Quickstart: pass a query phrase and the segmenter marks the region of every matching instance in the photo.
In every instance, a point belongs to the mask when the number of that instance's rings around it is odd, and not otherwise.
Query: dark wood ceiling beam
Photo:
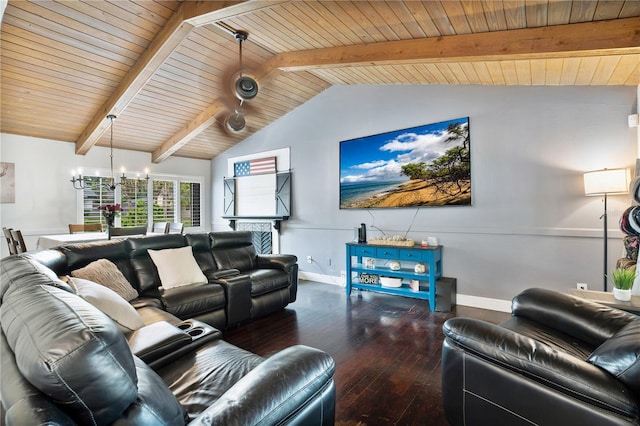
[[[283,53],[275,56],[268,61],[267,68],[277,68],[283,71],[295,71],[364,65],[383,65],[407,63],[468,62],[478,61],[532,59],[541,59],[571,56],[571,57],[634,54],[640,54],[640,17],[635,17],[608,21],[598,21],[583,23],[502,31],[375,43]]]

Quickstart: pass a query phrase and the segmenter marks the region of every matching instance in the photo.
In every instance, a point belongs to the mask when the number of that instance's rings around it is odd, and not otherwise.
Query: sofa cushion
[[[195,284],[188,286],[182,286],[163,291],[161,299],[165,310],[175,316],[182,319],[195,318],[199,315],[216,310],[224,310],[226,301],[225,292],[222,286],[218,284]]]
[[[64,246],[57,248],[65,257],[67,266],[63,273],[57,273],[60,275],[67,275],[72,271],[81,268],[98,259],[106,259],[115,264],[135,289],[139,291],[137,280],[129,261],[129,251],[126,239],[115,239],[113,240],[101,241],[79,244],[75,244]]]
[[[261,357],[221,340],[216,340],[208,343],[195,351],[194,355],[189,358],[191,362],[173,363],[167,366],[160,368],[157,372],[192,418],[196,416],[220,399],[230,388],[265,360]]]
[[[81,278],[95,282],[107,287],[115,292],[127,301],[133,300],[139,296],[138,292],[134,289],[117,267],[117,266],[107,259],[99,259],[82,268],[74,270],[70,273],[74,277]]]
[[[218,269],[237,269],[243,272],[251,270],[256,267],[256,252],[253,245],[247,245],[249,246],[235,247],[229,247],[221,249],[216,249],[212,250],[212,253],[217,265]]]
[[[638,395],[640,394],[640,318],[628,324],[612,337],[599,346],[588,358],[589,362],[609,372],[630,388]]]
[[[251,278],[251,296],[258,296],[275,290],[288,287],[289,283],[289,278],[287,273],[277,269],[259,269],[257,270],[250,271],[246,274]]]
[[[85,279],[73,277],[69,277],[69,282],[76,294],[83,298],[111,318],[118,326],[123,333],[127,334],[137,330],[145,325],[142,319],[133,306],[109,288]]]
[[[157,269],[149,255],[148,249],[159,250],[184,247],[186,244],[184,236],[180,234],[168,234],[166,235],[160,235],[141,237],[133,237],[126,240],[129,248],[130,264],[137,281],[141,294],[150,295],[157,298],[157,290],[160,285],[160,279]]]
[[[148,252],[158,271],[162,287],[166,290],[182,286],[193,284],[203,284],[208,282],[206,277],[201,270],[193,255],[193,251],[189,245],[181,248],[158,250],[149,249]]]
[[[122,417],[127,420],[121,424],[136,425],[186,425],[187,415],[185,411],[171,391],[156,372],[141,360],[138,357],[134,358],[138,380],[138,396],[135,403],[131,404]]]
[[[137,398],[137,378],[134,360],[124,336],[107,316],[75,294],[47,285],[35,285],[8,294],[0,311],[0,322],[10,348],[15,355],[19,370],[29,382],[43,393],[49,396],[79,424],[109,424],[119,417]]]
[[[208,233],[202,233],[198,234],[188,234],[184,236],[187,244],[192,247],[194,256],[201,270],[209,280],[216,279],[212,278],[218,269],[215,261],[212,255],[211,250],[210,237]]]

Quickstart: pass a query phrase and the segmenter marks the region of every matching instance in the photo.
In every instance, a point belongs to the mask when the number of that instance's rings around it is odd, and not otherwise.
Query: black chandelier
[[[121,169],[122,173],[120,177],[120,181],[116,182],[113,165],[113,122],[117,117],[110,113],[106,118],[110,120],[110,164],[111,178],[102,184],[108,191],[114,191],[117,187],[125,184],[128,178],[126,177],[124,168]],[[82,171],[79,170],[77,177],[74,170],[71,181],[75,189],[85,189],[87,178],[82,176]],[[144,169],[146,175],[144,179],[148,181],[149,179],[148,169]]]

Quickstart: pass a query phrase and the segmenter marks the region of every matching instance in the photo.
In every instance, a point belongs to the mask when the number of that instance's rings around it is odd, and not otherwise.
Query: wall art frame
[[[377,134],[340,142],[340,198],[339,203],[340,209],[360,209],[441,206],[471,206],[471,159],[469,125],[469,116],[455,119]]]

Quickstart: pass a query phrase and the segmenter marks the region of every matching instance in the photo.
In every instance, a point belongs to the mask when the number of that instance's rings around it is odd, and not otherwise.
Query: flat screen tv
[[[455,119],[348,140],[340,141],[340,209],[396,208],[405,207],[471,205],[471,167],[469,125],[469,117]]]

